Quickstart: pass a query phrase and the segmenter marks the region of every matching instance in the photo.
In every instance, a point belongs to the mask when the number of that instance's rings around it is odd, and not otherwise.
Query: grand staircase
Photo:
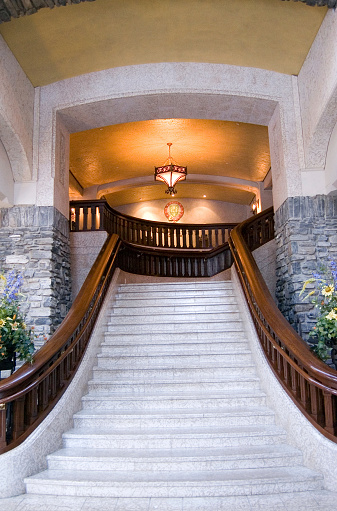
[[[275,424],[273,411],[267,407],[252,360],[245,331],[230,281],[201,281],[157,284],[127,284],[120,286],[106,329],[105,337],[88,388],[88,394],[83,397],[83,407],[74,417],[74,428],[64,434],[63,447],[48,457],[48,467],[46,471],[26,479],[27,493],[36,495],[116,497],[127,498],[155,497],[168,498],[188,497],[227,498],[231,496],[266,495],[319,491],[323,486],[323,477],[303,466],[301,452],[286,444],[286,432]]]

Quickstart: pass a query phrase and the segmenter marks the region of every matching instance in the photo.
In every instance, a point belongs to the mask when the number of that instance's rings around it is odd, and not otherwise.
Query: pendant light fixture
[[[161,181],[165,183],[169,188],[164,192],[173,196],[177,193],[175,188],[175,184],[179,181],[185,180],[187,173],[187,167],[180,166],[175,162],[171,156],[170,151],[172,143],[167,143],[169,150],[169,155],[163,166],[155,167],[154,179],[157,181]]]

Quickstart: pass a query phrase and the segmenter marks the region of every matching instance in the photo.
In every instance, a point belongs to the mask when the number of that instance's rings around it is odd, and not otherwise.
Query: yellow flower
[[[322,289],[322,294],[325,296],[330,296],[332,295],[334,291],[334,287],[332,286],[326,286],[326,287]]]
[[[333,310],[331,310],[327,316],[326,314],[326,319],[331,320],[337,320],[337,313]]]
[[[3,319],[0,319],[0,327],[4,326],[6,323],[7,322]]]

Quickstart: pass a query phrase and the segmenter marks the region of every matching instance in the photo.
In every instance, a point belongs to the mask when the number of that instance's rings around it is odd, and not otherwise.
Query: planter
[[[12,374],[14,372],[16,364],[16,353],[14,353],[9,357],[5,359],[1,360],[0,361],[0,371],[6,370],[10,370]]]

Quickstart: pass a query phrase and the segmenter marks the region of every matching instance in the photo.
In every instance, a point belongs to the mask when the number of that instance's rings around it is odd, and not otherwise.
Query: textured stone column
[[[276,294],[279,307],[283,314],[305,340],[314,323],[315,317],[315,310],[312,305],[301,301],[299,294],[304,281],[311,277],[313,272],[323,264],[328,262],[329,257],[335,260],[337,259],[337,197],[318,195],[314,197],[292,197],[287,199],[275,213],[275,225],[277,249],[276,254],[276,275],[277,279]]]
[[[1,269],[6,271],[12,269],[21,272],[24,278],[24,285],[23,292],[26,296],[22,308],[27,315],[27,324],[35,326],[35,330],[40,336],[36,344],[41,345],[44,334],[50,335],[64,318],[70,306],[71,300],[70,255],[68,221],[55,207],[21,206],[17,207],[0,209],[0,253]]]

